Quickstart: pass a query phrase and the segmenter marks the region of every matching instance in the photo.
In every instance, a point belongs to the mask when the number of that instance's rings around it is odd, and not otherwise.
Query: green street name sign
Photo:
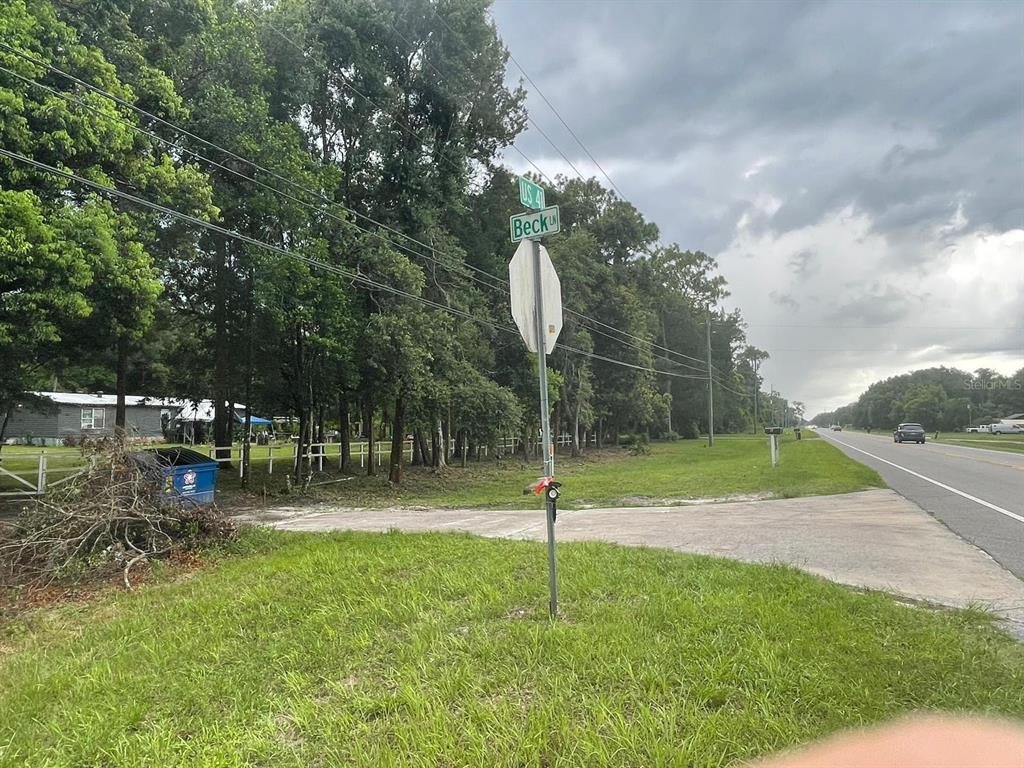
[[[519,177],[519,191],[521,204],[532,209],[539,210],[545,208],[545,193],[543,188],[525,177]]]
[[[558,206],[552,206],[539,211],[517,214],[510,217],[510,233],[512,242],[518,242],[524,239],[538,239],[547,235],[555,234],[560,231],[560,219]]]

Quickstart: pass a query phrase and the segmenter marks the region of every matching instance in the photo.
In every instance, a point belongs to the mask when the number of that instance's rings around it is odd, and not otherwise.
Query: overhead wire
[[[671,349],[654,343],[599,321],[584,314],[567,308],[566,312],[573,315],[582,320],[605,327],[645,344],[649,344],[653,347],[661,351],[704,364],[701,359],[683,354]],[[297,42],[273,25],[268,23],[267,27],[305,56],[307,55],[303,47]],[[621,339],[618,339],[591,327],[591,330],[621,344],[642,351],[646,351],[641,348],[631,344]],[[538,166],[517,148],[513,143],[513,148],[517,149],[530,164],[537,169],[541,176],[549,181],[553,186],[554,183]],[[412,44],[397,28],[392,22],[391,29],[411,47]],[[445,78],[444,73],[439,70],[429,59],[424,58],[424,60],[440,77]],[[502,280],[491,273],[485,271],[475,267],[471,267],[475,270],[491,277],[497,281]],[[677,365],[695,370],[705,370],[703,369],[695,369],[691,366],[673,361]],[[360,94],[380,109],[384,109],[375,102],[364,95]],[[438,15],[439,20],[441,20],[450,31],[452,31],[442,17]],[[507,294],[508,290],[501,281],[501,284],[503,289]],[[580,178],[583,178],[582,174],[573,166]]]
[[[94,181],[18,153],[0,147],[0,156],[31,166],[50,174],[85,186],[101,194],[113,196],[253,246],[290,258],[294,258],[313,267],[344,277],[367,288],[388,292],[433,308],[453,314],[507,333],[518,334],[516,329],[500,324],[466,311],[419,296],[334,264],[310,257],[296,250],[284,248],[202,219],[198,217]],[[633,364],[582,350],[563,344],[555,345],[568,352],[598,359],[621,366],[679,378],[700,378]]]
[[[396,236],[417,244],[435,253],[443,252],[392,227],[275,172],[218,144],[190,132],[137,106],[124,101],[100,87],[81,80],[52,65],[24,54],[0,42],[0,47],[48,69],[110,100],[143,116],[159,122],[174,131],[197,141],[287,184],[291,187],[323,200],[323,205],[316,206],[233,168],[170,140],[120,117],[114,119],[138,132],[177,150],[311,209],[319,211],[336,220],[375,235],[407,253],[432,261],[454,272],[454,265],[420,252],[412,248],[336,215],[324,206],[335,206]],[[98,113],[98,108],[81,100],[0,65],[0,69],[30,84],[40,87],[65,99]],[[494,289],[508,290],[503,280],[464,261],[457,264],[491,279],[494,284],[484,282],[467,274],[462,275]]]
[[[304,57],[308,57],[306,50],[298,43],[275,26],[265,21],[265,26],[271,31],[298,50]],[[513,149],[543,177],[550,183],[554,183],[534,161],[512,142],[508,145]],[[383,112],[387,112],[383,106],[358,90],[347,76],[339,72],[341,76],[353,91]],[[412,127],[391,115],[393,120],[405,128],[422,141],[422,138]],[[407,44],[412,45],[392,24],[392,28]]]
[[[573,138],[579,145],[624,202],[629,200],[622,192],[576,133],[569,125],[513,54],[509,51],[509,58],[517,67],[545,103],[551,110]]]
[[[600,165],[572,130],[565,122],[529,76],[510,51],[505,48],[510,60],[512,60],[541,97],[548,105],[581,146],[590,158],[624,201],[624,196]],[[527,120],[544,138],[581,179],[586,179],[582,173],[565,153],[550,137],[531,115],[527,114]],[[433,14],[453,35],[457,35],[445,18],[439,13],[436,8],[432,8]],[[435,66],[434,70],[443,75]]]
[[[163,137],[119,116],[115,117],[103,114],[97,106],[84,101],[73,94],[61,91],[0,65],[0,70],[21,80],[26,83],[40,88],[69,102],[80,106],[106,118],[115,120],[136,132],[159,142],[170,148],[245,180],[253,183],[264,189],[311,209],[322,213],[340,222],[380,238],[406,252],[435,262],[450,270],[453,266],[389,239],[380,232],[368,229],[335,214],[324,206],[317,206],[258,179]],[[336,205],[340,208],[378,225],[375,220],[321,195],[307,187],[291,182],[291,186],[320,197],[328,204]],[[493,279],[494,284],[484,282],[470,274],[465,276],[493,289],[497,288],[508,294],[508,286],[497,277],[483,270],[475,270]],[[589,329],[597,333],[643,353],[643,348],[612,336],[597,329]],[[117,103],[105,90],[82,81],[80,84],[96,93]],[[272,175],[278,175],[255,162],[241,157],[249,165]],[[212,142],[207,142],[223,153],[233,155],[232,151]],[[155,120],[161,119],[144,110],[136,108],[136,112]],[[583,319],[593,322],[599,322],[577,312],[568,311]],[[186,132],[169,121],[162,121],[175,130]],[[668,361],[674,364],[696,370],[692,367],[676,361]],[[51,67],[58,74],[67,75],[55,67]],[[402,236],[422,245],[427,245],[404,235]],[[632,336],[644,343],[640,337]],[[661,372],[666,376],[670,372]],[[41,65],[48,66],[44,61]],[[618,329],[613,330],[624,333]]]
[[[147,208],[236,240],[286,256],[343,276],[366,286],[418,301],[429,306],[462,315],[471,319],[477,319],[468,312],[424,298],[342,267],[307,256],[298,251],[288,249],[204,220],[198,217],[97,182],[18,153],[0,147],[0,156],[29,165],[55,176],[81,184],[102,194],[113,196]],[[514,332],[512,328],[504,328]]]
[[[336,206],[397,236],[421,246],[435,253],[444,253],[435,248],[324,195],[292,180],[256,162],[120,98],[100,87],[85,81],[49,63],[0,41],[0,48],[36,65],[43,67],[117,104],[260,171],[294,188],[318,198],[328,205]],[[380,238],[412,255],[430,260],[450,270],[454,269],[452,265],[389,239],[381,233],[358,225],[341,217],[322,206],[317,206],[230,167],[124,119],[119,116],[114,119],[135,131],[161,142],[167,146],[255,184],[285,198]],[[601,326],[648,347],[700,363],[700,359],[676,351],[597,320],[574,310],[566,311],[583,321]],[[74,96],[53,88],[0,65],[0,70],[85,108],[98,113],[98,108]],[[464,262],[457,263],[493,280],[494,284],[487,283],[469,275],[464,275],[488,287],[509,292],[504,281],[491,273]],[[588,329],[625,346],[643,352],[645,348],[613,336],[596,328]],[[271,25],[267,25],[276,33],[305,54],[299,45]],[[692,370],[703,370],[675,360],[666,360],[672,364]],[[654,371],[664,375],[674,375],[670,372],[636,366],[641,369]]]

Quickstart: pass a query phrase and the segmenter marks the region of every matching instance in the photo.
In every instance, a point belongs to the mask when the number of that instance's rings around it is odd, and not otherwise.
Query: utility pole
[[[713,448],[714,442],[714,425],[713,421],[714,417],[713,394],[712,360],[711,347],[711,322],[710,307],[708,307],[706,318],[706,329],[708,380],[708,446]]]

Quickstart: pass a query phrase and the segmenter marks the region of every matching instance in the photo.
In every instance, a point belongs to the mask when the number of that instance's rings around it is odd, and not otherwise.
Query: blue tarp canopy
[[[260,417],[253,415],[255,416],[251,416],[250,421],[251,425],[268,425],[272,424],[272,421],[268,419]]]

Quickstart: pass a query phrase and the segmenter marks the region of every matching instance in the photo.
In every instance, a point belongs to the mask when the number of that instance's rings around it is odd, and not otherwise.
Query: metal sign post
[[[510,289],[512,315],[528,349],[537,353],[544,478],[534,491],[544,491],[548,550],[549,580],[549,608],[552,618],[558,614],[557,570],[554,528],[557,514],[558,483],[554,482],[554,447],[551,435],[546,357],[553,349],[563,323],[559,280],[547,252],[535,237],[559,230],[557,206],[531,214],[522,214],[512,217],[512,240],[520,243],[509,265]],[[524,220],[534,223],[525,225],[515,223]]]
[[[538,371],[540,398],[544,477],[551,479],[554,475],[554,454],[550,431],[550,412],[546,365],[546,330],[543,300],[535,300],[536,322],[536,342],[538,354]],[[555,519],[554,500],[549,493],[545,492],[545,502],[549,573],[549,611],[552,618],[558,615],[557,565],[556,563],[554,523]],[[534,239],[531,244],[535,290],[536,297],[542,296],[542,272],[540,244]]]

